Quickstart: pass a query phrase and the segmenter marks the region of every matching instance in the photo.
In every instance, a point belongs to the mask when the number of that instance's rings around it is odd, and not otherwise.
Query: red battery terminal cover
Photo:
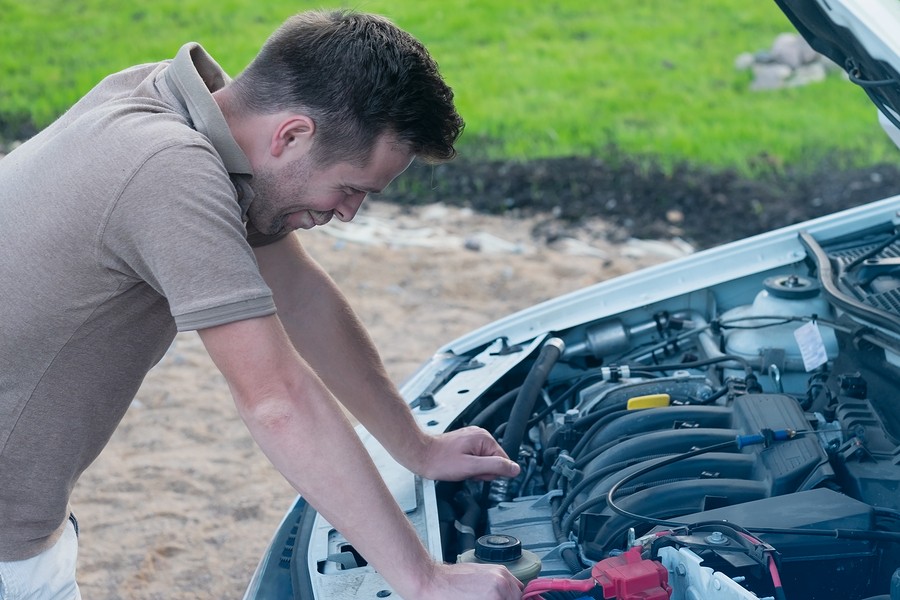
[[[634,547],[622,554],[599,561],[592,569],[592,579],[602,588],[604,600],[669,600],[672,590],[668,583],[668,571],[660,562],[642,559],[640,547]]]

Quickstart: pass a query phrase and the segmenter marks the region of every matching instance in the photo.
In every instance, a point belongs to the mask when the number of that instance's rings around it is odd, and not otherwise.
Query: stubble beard
[[[290,167],[289,172],[279,175],[272,171],[260,169],[253,176],[250,185],[254,192],[254,198],[249,207],[248,212],[249,221],[263,234],[272,235],[279,233],[284,229],[287,216],[301,207],[310,173],[309,161],[305,159],[298,161]]]

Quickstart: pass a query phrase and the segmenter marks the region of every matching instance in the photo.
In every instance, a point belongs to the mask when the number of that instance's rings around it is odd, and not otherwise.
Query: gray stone
[[[752,69],[754,78],[750,86],[753,91],[773,90],[789,87],[806,85],[824,80],[830,72],[843,70],[825,57],[819,54],[798,33],[782,33],[777,36],[770,49],[760,50],[754,53],[742,53],[735,60],[735,69],[742,70]]]
[[[735,60],[734,66],[738,70],[748,70],[753,66],[755,62],[755,58],[753,54],[748,52],[744,52],[739,55]]]
[[[794,87],[822,81],[826,79],[827,74],[825,66],[819,62],[813,62],[794,69],[793,73],[785,83],[788,86]]]
[[[754,91],[770,90],[777,89],[784,87],[786,81],[792,74],[792,69],[786,65],[778,64],[758,64],[753,66],[754,79],[749,88]]]
[[[816,59],[817,54],[809,45],[800,34],[784,33],[778,35],[773,43],[771,51],[776,61],[795,69]]]

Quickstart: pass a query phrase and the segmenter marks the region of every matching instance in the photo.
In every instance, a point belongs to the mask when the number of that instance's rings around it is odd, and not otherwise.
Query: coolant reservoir
[[[465,563],[498,564],[505,566],[517,579],[526,584],[539,575],[541,568],[541,560],[537,555],[530,551],[522,549],[521,543],[516,537],[503,534],[493,534],[480,537],[476,542],[475,550],[469,550],[458,556],[458,562]]]
[[[803,371],[802,355],[793,333],[804,323],[797,321],[768,326],[763,325],[778,322],[778,317],[811,317],[816,314],[819,318],[831,319],[834,315],[831,306],[821,294],[818,282],[806,277],[795,275],[783,275],[767,278],[764,282],[764,289],[758,293],[751,305],[740,306],[722,314],[720,319],[724,327],[734,325],[744,329],[726,330],[726,352],[751,360],[756,359],[773,349],[784,351],[784,369],[792,371]],[[830,360],[838,355],[837,339],[832,329],[827,327],[819,327],[826,354]],[[737,319],[741,321],[728,323]]]

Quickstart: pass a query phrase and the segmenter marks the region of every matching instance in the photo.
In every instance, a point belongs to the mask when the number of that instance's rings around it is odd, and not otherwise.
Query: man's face
[[[322,167],[317,166],[308,153],[276,168],[257,167],[251,185],[256,195],[249,209],[249,220],[263,234],[275,234],[282,230],[308,229],[328,222],[335,216],[346,223],[355,216],[367,194],[380,192],[409,166],[415,156],[404,146],[396,143],[389,136],[381,136],[375,144],[369,161],[363,168],[344,162]]]

